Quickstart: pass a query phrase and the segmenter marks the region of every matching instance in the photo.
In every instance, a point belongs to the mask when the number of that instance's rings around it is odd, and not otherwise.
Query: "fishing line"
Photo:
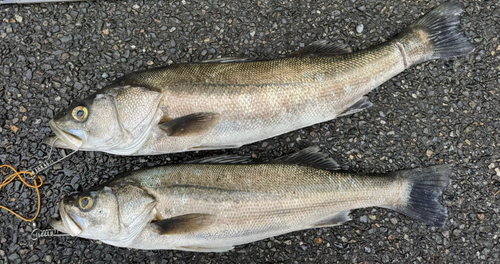
[[[38,216],[40,212],[41,208],[41,197],[39,188],[43,185],[43,181],[42,177],[37,174],[47,169],[55,164],[60,162],[74,154],[77,150],[59,159],[54,162],[50,162],[51,157],[54,145],[57,140],[57,138],[52,142],[50,151],[48,156],[46,160],[34,168],[18,172],[15,168],[9,165],[1,165],[0,170],[5,170],[4,168],[10,169],[13,173],[4,180],[0,185],[0,192],[3,187],[9,184],[17,177],[24,183],[27,187],[35,189],[37,193],[37,211],[34,217],[30,219],[24,217],[10,209],[0,204],[0,209],[4,209],[13,214],[17,217],[25,221],[29,222],[33,222]],[[26,179],[33,181],[33,184],[27,183]]]

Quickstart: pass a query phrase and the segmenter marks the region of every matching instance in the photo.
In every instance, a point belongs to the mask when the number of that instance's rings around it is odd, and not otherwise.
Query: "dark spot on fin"
[[[329,170],[336,170],[340,169],[340,167],[337,162],[336,162],[326,154],[321,152],[319,147],[310,147],[293,154],[276,159],[272,162],[276,163],[280,163],[295,164],[312,167],[320,169]]]
[[[233,246],[209,246],[203,245],[205,246],[199,246],[194,245],[190,246],[182,246],[175,249],[181,250],[197,252],[225,252],[230,250],[234,248]]]
[[[421,221],[427,224],[439,227],[443,227],[447,219],[447,208],[439,202],[439,197],[441,196],[444,189],[448,184],[452,170],[451,165],[439,165],[426,168],[420,168],[409,170],[395,172],[391,173],[394,177],[404,178],[408,180],[409,196],[404,204],[385,207],[397,211],[417,220]]]
[[[243,164],[250,163],[254,160],[251,157],[247,156],[227,155],[223,155],[225,156],[218,156],[200,159],[187,162],[187,163],[194,164]]]
[[[196,134],[203,133],[211,129],[220,122],[220,114],[216,113],[208,113],[202,112],[188,115],[171,120],[165,123],[159,124],[159,126],[162,130],[166,132],[168,136],[184,136]]]
[[[173,119],[169,116],[168,115],[168,107],[163,106],[165,107],[160,107],[161,111],[162,111],[163,115],[161,118],[159,122],[159,124],[162,124],[170,121]]]
[[[173,235],[191,233],[201,231],[207,228],[213,224],[215,220],[215,215],[207,214],[186,214],[167,219],[164,219],[160,221],[151,223],[151,225],[159,234],[164,235]]]
[[[341,114],[338,116],[344,116],[353,114],[364,110],[372,106],[373,105],[368,99],[368,97],[364,96],[362,98],[346,110]]]
[[[245,62],[252,61],[256,60],[252,58],[247,58],[229,57],[224,57],[226,58],[221,58],[205,60],[204,60],[199,63],[227,63],[240,62]]]
[[[351,211],[342,211],[328,218],[322,220],[314,224],[313,227],[323,227],[334,226],[343,224],[343,223],[351,220],[352,218],[349,216],[350,212]]]
[[[158,213],[155,215],[154,222],[158,222],[164,219],[164,217],[159,213]]]
[[[172,120],[172,119],[167,116],[168,115],[163,115],[159,122],[159,124],[163,124],[168,122]]]
[[[325,40],[320,40],[312,43],[307,46],[292,53],[286,57],[297,57],[309,55],[339,55],[351,53],[351,49],[347,45],[336,43],[332,43]]]

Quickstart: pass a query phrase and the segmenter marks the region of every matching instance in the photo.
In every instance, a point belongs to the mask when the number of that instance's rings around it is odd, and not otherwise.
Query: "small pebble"
[[[366,216],[361,216],[360,218],[360,222],[365,223],[369,222],[368,221],[368,217]]]
[[[364,26],[365,25],[361,24],[357,26],[356,29],[357,33],[359,33],[359,34],[363,32],[364,28]]]

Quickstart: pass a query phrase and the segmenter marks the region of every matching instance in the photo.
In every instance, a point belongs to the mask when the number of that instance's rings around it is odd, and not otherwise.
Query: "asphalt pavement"
[[[0,209],[0,263],[413,263],[493,263],[499,260],[500,136],[500,110],[498,106],[500,91],[500,4],[498,0],[485,1],[461,1],[464,8],[460,29],[475,47],[475,51],[466,57],[426,62],[403,72],[367,95],[374,106],[368,110],[235,149],[184,153],[156,156],[124,157],[95,152],[79,152],[43,173],[42,208],[39,218],[33,223],[24,222]],[[100,1],[0,6],[0,162],[23,170],[42,162],[50,149],[42,143],[43,137],[52,133],[47,122],[61,109],[91,94],[122,75],[138,70],[177,63],[194,62],[221,57],[252,57],[270,59],[282,57],[316,40],[326,40],[347,44],[355,51],[367,48],[390,38],[443,1],[407,1],[371,0],[349,1],[216,1],[181,0],[177,1]],[[156,165],[176,163],[217,154],[253,155],[257,160],[269,160],[314,145],[319,146],[350,172],[380,173],[439,164],[455,164],[452,179],[442,198],[449,211],[449,220],[443,228],[431,227],[389,210],[378,208],[356,209],[352,214],[353,220],[341,226],[300,231],[240,246],[226,253],[197,253],[177,251],[147,251],[118,248],[95,241],[70,237],[48,237],[33,241],[30,236],[34,228],[48,229],[50,219],[57,216],[57,203],[63,195],[90,188],[110,179],[119,173]],[[0,203],[31,217],[36,210],[36,194],[17,181],[0,190]],[[54,155],[61,158],[59,149]]]

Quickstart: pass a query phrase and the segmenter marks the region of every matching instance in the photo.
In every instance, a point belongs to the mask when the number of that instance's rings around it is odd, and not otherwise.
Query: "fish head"
[[[121,245],[125,246],[133,240],[156,215],[154,208],[155,208],[156,202],[154,198],[139,187],[128,185],[127,186],[111,187],[104,186],[94,191],[84,192],[65,197],[59,202],[59,212],[60,218],[52,219],[51,226],[58,231],[66,233],[72,236],[105,241],[109,241],[110,244]]]
[[[120,128],[116,124],[116,112],[113,105],[112,98],[104,94],[95,94],[80,102],[73,104],[66,109],[57,114],[49,123],[50,127],[56,135],[56,137],[49,137],[44,140],[48,144],[54,144],[55,147],[79,150],[91,150],[95,148],[97,144],[111,141],[113,136],[120,133]]]
[[[162,97],[161,93],[149,91],[140,87],[123,86],[105,89],[88,97],[82,101],[74,104],[57,114],[49,123],[56,137],[45,137],[44,143],[57,147],[77,150],[100,151],[122,155],[129,155],[134,153],[146,142],[150,130],[160,119],[162,115],[159,105]]]

